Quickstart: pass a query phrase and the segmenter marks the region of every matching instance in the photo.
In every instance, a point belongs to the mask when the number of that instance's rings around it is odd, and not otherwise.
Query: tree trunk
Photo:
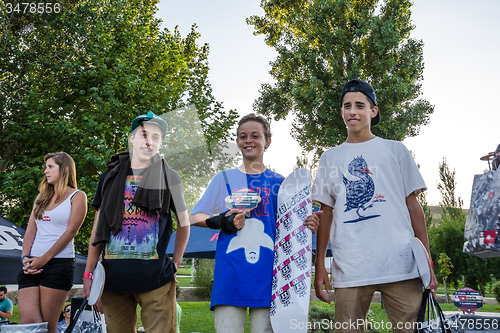
[[[446,280],[447,279],[443,278],[443,282],[445,294],[445,297],[446,303],[449,303],[449,296],[447,290],[446,284]]]
[[[15,145],[9,145],[6,150],[5,154],[1,156],[0,157],[0,173],[4,171],[7,166],[8,162],[9,162],[11,157],[14,156],[15,151],[14,146]]]

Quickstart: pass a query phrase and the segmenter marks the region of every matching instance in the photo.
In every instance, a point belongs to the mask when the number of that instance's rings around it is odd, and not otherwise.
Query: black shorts
[[[39,286],[43,286],[49,288],[68,291],[72,289],[75,270],[75,258],[54,258],[50,260],[42,267],[43,271],[38,274],[24,274],[24,270],[21,270],[17,277],[18,289]]]

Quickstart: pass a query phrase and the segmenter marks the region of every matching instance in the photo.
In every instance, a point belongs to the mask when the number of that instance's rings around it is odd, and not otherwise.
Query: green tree
[[[448,277],[451,273],[451,269],[455,268],[454,267],[452,263],[450,258],[445,254],[447,253],[440,253],[438,260],[439,268],[439,276],[441,276],[443,281],[444,289],[445,291],[446,303],[449,303],[449,297],[446,284]]]
[[[426,192],[421,192],[417,197],[418,200],[421,206],[424,213],[424,216],[426,227],[428,230],[432,224],[433,219],[433,215],[429,207],[426,197]]]
[[[429,207],[426,197],[426,191],[422,191],[417,197],[417,199],[421,206],[424,213],[424,217],[427,230],[429,229],[432,224],[433,219],[433,215]],[[412,156],[415,160],[415,155],[413,151],[410,151],[412,155]],[[416,161],[416,163],[419,170],[420,168],[420,163]]]
[[[301,1],[261,0],[261,6],[266,14],[262,16],[251,16],[246,23],[253,25],[256,35],[266,35],[265,42],[278,51],[278,58],[272,63],[270,73],[276,81],[275,85],[263,84],[260,91],[262,95],[254,102],[254,109],[276,120],[282,119],[292,113],[295,117],[292,134],[306,152],[314,151],[319,156],[324,149],[340,144],[346,137],[346,128],[340,116],[340,97],[343,84],[350,79],[359,78],[370,82],[376,90],[378,107],[381,112],[381,123],[373,129],[374,134],[385,138],[398,140],[417,135],[421,126],[427,124],[434,107],[427,101],[420,98],[424,64],[423,59],[423,41],[410,38],[410,32],[415,27],[411,23],[411,0],[319,0]]]
[[[233,110],[227,111],[214,99],[208,77],[208,45],[197,46],[198,33],[195,25],[184,39],[178,31],[160,30],[161,21],[154,17],[158,1],[121,0],[111,1],[88,0],[80,1],[65,1],[61,12],[48,14],[7,12],[6,2],[0,0],[0,135],[0,214],[25,227],[43,174],[43,157],[47,152],[66,151],[76,160],[79,187],[88,194],[89,203],[93,198],[99,175],[111,154],[126,149],[130,123],[135,116],[153,110],[158,114],[194,104],[209,148],[231,139],[230,129],[238,114]],[[85,252],[94,214],[89,214],[76,240],[77,250]]]
[[[463,210],[463,200],[456,195],[455,170],[450,170],[445,157],[442,161],[439,164],[439,175],[440,181],[437,186],[442,196],[442,200],[439,204],[442,209],[442,215],[449,215],[452,219],[465,220],[466,216]]]

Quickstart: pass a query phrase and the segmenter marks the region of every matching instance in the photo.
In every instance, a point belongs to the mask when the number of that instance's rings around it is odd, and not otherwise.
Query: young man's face
[[[5,300],[6,296],[6,293],[2,291],[0,293],[0,301],[1,301]]]
[[[361,92],[349,92],[344,95],[342,103],[342,115],[349,132],[357,132],[365,130],[370,130],[371,119],[378,113],[378,108],[375,106],[370,109],[370,101],[368,97]]]
[[[133,156],[141,161],[149,161],[158,151],[161,145],[162,141],[162,133],[160,129],[156,124],[152,123],[145,122],[138,127],[137,128],[130,138],[130,141],[133,146]]]
[[[238,130],[237,137],[237,144],[242,153],[244,158],[248,160],[253,160],[257,158],[262,156],[263,152],[269,145],[271,141],[271,137],[266,139],[263,125],[256,121],[247,121],[240,126]]]

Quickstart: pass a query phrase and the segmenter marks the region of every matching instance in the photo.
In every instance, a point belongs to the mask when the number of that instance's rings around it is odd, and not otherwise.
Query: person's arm
[[[186,210],[180,213],[175,213],[176,218],[178,222],[174,247],[174,252],[172,260],[177,270],[181,263],[184,252],[189,239],[190,231],[189,216]]]
[[[330,303],[323,293],[323,285],[325,285],[326,293],[331,293],[330,281],[329,280],[328,273],[325,267],[325,261],[329,240],[330,231],[333,218],[333,208],[323,204],[321,204],[321,211],[323,212],[319,217],[319,225],[317,233],[315,268],[315,274],[314,285],[316,296],[321,300],[325,302]]]
[[[203,213],[195,213],[197,214],[193,214],[189,215],[189,223],[195,226],[208,228],[206,221],[210,216],[210,215]]]
[[[32,210],[27,227],[23,241],[22,252],[21,256],[22,260],[23,268],[25,274],[35,274],[41,272],[41,270],[34,270],[30,268],[30,262],[29,257],[31,250],[32,245],[33,245],[37,230],[37,228],[34,216],[34,211]]]
[[[10,319],[12,316],[13,312],[12,310],[4,312],[0,310],[0,317],[7,319]]]
[[[418,201],[415,191],[406,198],[406,204],[410,215],[412,227],[415,235],[422,243],[427,251],[430,258],[430,251],[424,213]],[[432,268],[431,269],[431,281],[430,286],[431,292],[435,297],[438,284],[436,277]]]
[[[248,210],[244,211],[240,209],[233,208],[228,211],[223,215],[228,218],[229,216],[235,214],[235,216],[230,224],[232,224],[234,230],[238,230],[242,228],[245,224],[245,216]],[[210,226],[207,224],[207,220],[211,218],[211,216],[205,213],[197,213],[189,216],[189,220],[192,225],[200,227],[212,228],[213,229],[218,229],[214,223],[211,223]],[[222,227],[221,230],[226,230],[226,228]]]
[[[100,209],[98,209],[95,214],[91,236],[89,240],[89,246],[85,271],[87,273],[92,273],[96,266],[100,255],[102,251],[102,243],[99,243],[95,246],[92,245],[94,242],[99,216]],[[85,298],[89,296],[90,291],[92,283],[92,279],[87,278],[83,280],[83,297]]]
[[[85,218],[87,211],[87,195],[82,191],[78,191],[71,200],[71,214],[69,218],[68,225],[66,230],[46,253],[39,257],[31,258],[30,269],[40,269],[51,259],[65,248],[77,234]]]

